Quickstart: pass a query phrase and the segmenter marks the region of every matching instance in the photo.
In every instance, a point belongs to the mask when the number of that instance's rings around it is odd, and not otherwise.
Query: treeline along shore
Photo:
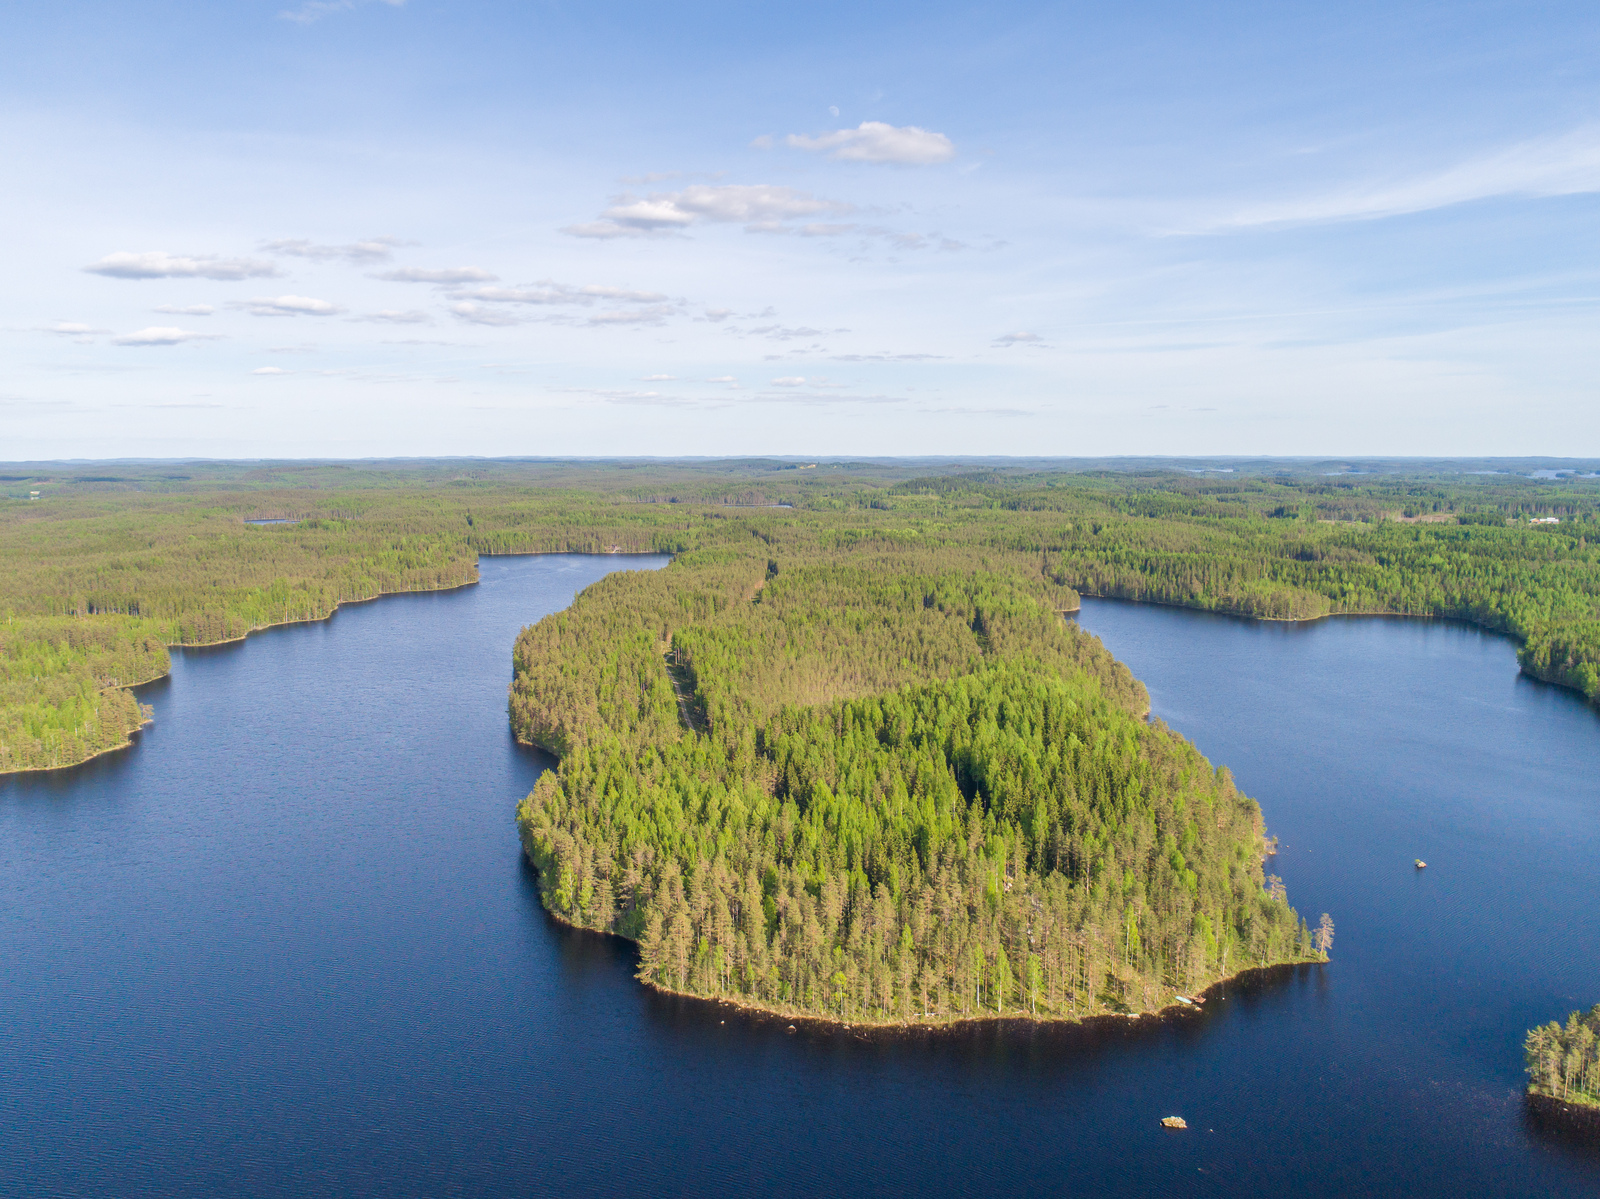
[[[1586,1013],[1572,1011],[1565,1024],[1554,1021],[1529,1031],[1523,1045],[1529,1078],[1528,1099],[1535,1109],[1591,1133],[1600,1134],[1600,1003]]]
[[[1369,473],[1337,475],[1338,463],[1249,463],[1228,474],[1196,474],[1171,463],[1102,467],[1041,463],[983,468],[957,464],[847,462],[801,470],[793,463],[754,460],[701,463],[467,462],[0,466],[0,772],[68,766],[121,744],[148,716],[126,689],[168,670],[167,647],[223,642],[278,623],[326,618],[344,601],[472,582],[478,555],[557,551],[678,553],[736,547],[795,529],[842,554],[956,547],[1027,557],[1031,574],[1074,591],[1281,620],[1361,612],[1465,619],[1516,638],[1524,671],[1595,699],[1600,693],[1600,551],[1594,547],[1600,486],[1586,477],[1536,479],[1508,472],[1516,463],[1356,464]],[[249,519],[295,520],[295,524],[247,525]]]

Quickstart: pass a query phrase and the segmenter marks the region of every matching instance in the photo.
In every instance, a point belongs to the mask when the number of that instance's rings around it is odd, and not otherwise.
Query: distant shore
[[[479,579],[472,579],[436,587],[411,588],[340,600],[326,615],[273,622],[252,627],[240,635],[207,642],[180,642],[164,643],[168,650],[212,648],[244,642],[251,634],[294,625],[317,623],[329,620],[345,605],[370,602],[387,596],[430,593],[453,590],[478,584]],[[103,756],[129,749],[134,743],[134,734],[154,723],[153,716],[146,715],[137,727],[127,730],[123,741],[70,761],[50,766],[34,766],[0,769],[0,778],[21,774],[44,773],[72,769]],[[168,669],[147,678],[105,689],[128,691],[171,676],[170,663]]]
[[[1502,637],[1520,645],[1519,639],[1514,633],[1462,616],[1440,616],[1432,614],[1398,612],[1386,610],[1342,610],[1304,616],[1278,617],[1238,611],[1224,607],[1210,607],[1173,600],[1135,597],[1079,591],[1081,597],[1160,606],[1272,623],[1309,623],[1339,617],[1382,617],[1396,619],[1457,622]],[[1600,705],[1600,697],[1591,700],[1580,686],[1562,676],[1533,668],[1522,662],[1519,654],[1519,670],[1523,674],[1542,683],[1575,692],[1589,702]],[[1062,612],[1081,612],[1081,603],[1079,608]]]

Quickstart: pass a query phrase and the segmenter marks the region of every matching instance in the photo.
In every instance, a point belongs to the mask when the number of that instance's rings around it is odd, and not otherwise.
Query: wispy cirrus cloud
[[[993,344],[998,347],[1011,347],[1020,345],[1029,346],[1041,346],[1045,340],[1036,333],[1025,331],[1020,331],[1001,335],[995,338]]]
[[[212,305],[204,304],[196,304],[184,306],[168,304],[157,306],[151,310],[157,313],[169,315],[200,316],[209,316],[214,314],[215,309]]]
[[[371,277],[382,281],[420,283],[444,286],[454,286],[471,283],[485,283],[497,281],[499,276],[474,265],[451,268],[400,268],[376,274]]]
[[[676,192],[654,193],[646,197],[620,196],[595,221],[566,227],[561,231],[577,237],[600,239],[660,236],[680,233],[699,222],[722,223],[743,223],[750,232],[768,231],[785,227],[787,222],[810,217],[848,213],[855,210],[849,203],[821,198],[785,185],[724,185],[696,184]]]
[[[1467,160],[1449,168],[1425,174],[1349,185],[1311,196],[1247,206],[1201,227],[1201,232],[1221,232],[1266,226],[1367,220],[1411,214],[1497,197],[1550,197],[1600,192],[1600,125],[1590,125],[1559,135],[1532,139]]]
[[[934,165],[950,161],[956,156],[955,146],[946,135],[914,126],[897,127],[883,122],[864,121],[857,128],[838,130],[816,135],[791,134],[784,140],[789,147],[827,154],[836,160],[899,165]]]
[[[186,330],[179,327],[149,327],[138,331],[113,337],[113,343],[122,346],[170,346],[192,341],[218,339],[221,335]]]
[[[232,281],[261,277],[274,277],[280,273],[273,262],[255,259],[176,255],[161,251],[133,252],[119,251],[83,268],[87,272],[109,277],[140,280],[144,279],[196,277],[224,281]]]
[[[392,257],[394,248],[416,244],[387,236],[381,236],[339,245],[314,243],[306,239],[279,239],[263,243],[262,248],[270,252],[317,261],[333,261],[340,260],[355,264],[366,264],[386,261]]]

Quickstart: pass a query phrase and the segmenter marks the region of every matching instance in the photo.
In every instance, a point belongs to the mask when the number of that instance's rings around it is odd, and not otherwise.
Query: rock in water
[[[1182,1117],[1174,1116],[1169,1116],[1162,1119],[1161,1123],[1165,1128],[1183,1130],[1187,1129],[1187,1123]]]

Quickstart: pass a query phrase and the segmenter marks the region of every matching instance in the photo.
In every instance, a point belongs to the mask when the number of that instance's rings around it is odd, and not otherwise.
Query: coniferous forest
[[[518,733],[562,755],[517,812],[547,908],[566,921],[638,940],[641,979],[663,988],[849,1021],[899,1022],[1012,1015],[1063,1017],[1158,1008],[1243,968],[1322,957],[1332,926],[1312,934],[1261,872],[1266,849],[1261,810],[1182,738],[1145,720],[1145,691],[1092,637],[1062,618],[1077,596],[1043,575],[1038,560],[1013,553],[841,552],[774,537],[746,556],[694,551],[660,573],[615,575],[588,589],[573,607],[525,631],[517,645],[510,711]]]
[[[1565,1025],[1555,1021],[1531,1030],[1527,1035],[1524,1047],[1528,1073],[1530,1077],[1529,1094],[1576,1106],[1600,1110],[1600,1003],[1586,1013],[1572,1011]]]

